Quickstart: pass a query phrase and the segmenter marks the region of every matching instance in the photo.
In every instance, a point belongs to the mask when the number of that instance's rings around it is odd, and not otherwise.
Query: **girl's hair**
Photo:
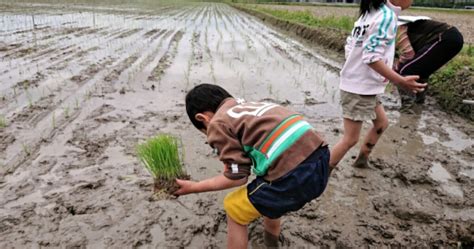
[[[360,8],[359,12],[360,16],[362,16],[368,13],[372,10],[378,10],[382,5],[386,3],[387,0],[361,0],[360,3]]]

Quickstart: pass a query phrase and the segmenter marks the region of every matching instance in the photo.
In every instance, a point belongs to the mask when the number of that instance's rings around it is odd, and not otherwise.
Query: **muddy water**
[[[220,84],[237,97],[280,103],[303,113],[332,145],[341,137],[341,112],[338,102],[338,63],[328,59],[314,48],[297,41],[224,4],[159,4],[143,6],[117,5],[90,6],[65,4],[22,4],[1,3],[0,42],[0,115],[7,123],[0,131],[0,248],[76,247],[103,248],[225,247],[226,229],[222,200],[226,192],[192,195],[173,200],[157,199],[151,195],[152,180],[134,155],[135,144],[161,131],[180,135],[184,143],[186,169],[196,181],[220,173],[222,168],[205,142],[204,137],[196,132],[185,116],[183,99],[187,90],[202,82]],[[391,126],[375,150],[369,169],[354,169],[350,165],[357,150],[350,151],[334,175],[324,196],[283,219],[283,232],[292,247],[336,246],[351,247],[392,245],[451,246],[472,244],[474,231],[473,173],[474,167],[473,125],[439,111],[434,102],[410,114],[389,111]],[[252,248],[261,248],[261,224],[256,222],[249,227]]]

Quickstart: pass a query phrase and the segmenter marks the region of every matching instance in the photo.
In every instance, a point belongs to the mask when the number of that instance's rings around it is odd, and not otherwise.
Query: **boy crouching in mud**
[[[178,195],[221,190],[239,186],[243,186],[225,196],[224,207],[227,214],[227,248],[247,248],[248,239],[247,225],[261,216],[264,216],[265,245],[277,248],[280,237],[280,217],[288,212],[299,210],[307,203],[321,195],[327,184],[329,172],[329,150],[323,139],[316,133],[308,122],[304,121],[301,115],[273,103],[245,102],[234,99],[227,91],[217,85],[201,84],[192,89],[186,96],[186,110],[191,121],[196,128],[207,135],[209,145],[218,150],[220,160],[224,163],[224,173],[198,182],[177,179],[177,183],[181,188],[174,193]],[[256,174],[257,178],[244,187],[252,170]]]

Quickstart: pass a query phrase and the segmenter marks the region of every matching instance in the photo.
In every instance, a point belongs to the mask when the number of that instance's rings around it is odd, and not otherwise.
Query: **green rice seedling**
[[[56,121],[55,114],[53,111],[52,116],[52,126],[54,130],[56,127]]]
[[[25,92],[28,102],[28,106],[31,108],[33,106],[33,102],[32,97],[28,90],[25,90]]]
[[[29,148],[26,144],[22,143],[22,148],[23,152],[27,155],[25,156],[30,156],[31,154],[31,152]]]
[[[0,128],[5,128],[7,126],[6,119],[2,116],[0,116]]]
[[[64,109],[64,115],[67,120],[70,116],[69,110],[69,106],[66,106]]]
[[[149,139],[143,143],[137,146],[137,155],[140,160],[153,177],[155,181],[155,191],[161,189],[167,189],[169,193],[173,187],[175,179],[184,176],[183,165],[181,161],[183,153],[180,153],[179,147],[181,142],[177,137],[167,134],[160,134]]]

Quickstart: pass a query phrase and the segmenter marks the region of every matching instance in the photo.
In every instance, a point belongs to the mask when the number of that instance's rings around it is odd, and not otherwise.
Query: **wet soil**
[[[223,168],[201,134],[195,130],[185,114],[184,99],[187,90],[201,82],[217,83],[237,97],[280,103],[303,113],[332,146],[342,135],[341,111],[339,106],[338,77],[339,62],[329,59],[318,49],[304,44],[227,5],[212,3],[163,6],[97,6],[17,3],[0,6],[2,12],[0,62],[0,115],[6,119],[6,127],[0,129],[0,248],[154,248],[187,247],[223,248],[226,242],[226,222],[222,204],[226,191],[185,196],[176,199],[154,198],[153,179],[135,156],[135,145],[160,131],[179,135],[184,143],[186,172],[198,181],[220,173]],[[433,103],[415,110],[412,114],[399,113],[397,100],[389,95],[383,98],[391,124],[375,148],[368,169],[357,169],[350,166],[358,152],[352,149],[333,174],[325,193],[302,209],[283,217],[283,233],[292,248],[309,247],[452,247],[472,245],[474,230],[474,155],[474,124],[442,112]],[[251,248],[262,248],[262,225],[255,221],[249,228]],[[35,84],[17,85],[26,80]],[[364,133],[370,125],[364,124]]]
[[[161,196],[158,197],[164,197],[160,194],[164,194],[167,196],[174,196],[173,194],[179,189],[179,185],[177,184],[175,180],[170,181],[170,180],[162,178],[154,178],[153,191]],[[175,178],[185,180],[190,180],[191,176],[184,174],[181,175]]]

